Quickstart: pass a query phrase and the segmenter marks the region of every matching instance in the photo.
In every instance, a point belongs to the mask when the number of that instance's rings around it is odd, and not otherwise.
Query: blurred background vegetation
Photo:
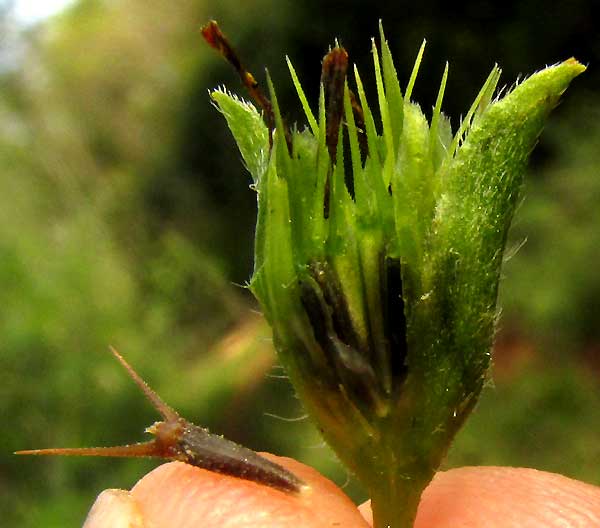
[[[503,316],[495,353],[495,379],[451,451],[446,467],[468,464],[531,466],[600,484],[600,272],[600,119],[598,5],[594,0],[549,3],[538,0],[495,2],[482,0],[451,4],[436,0],[418,2],[250,0],[74,0],[66,11],[32,25],[20,25],[14,15],[14,2],[0,2],[0,411],[0,507],[4,526],[79,526],[98,491],[108,487],[129,487],[155,463],[141,460],[77,459],[25,459],[12,456],[13,450],[36,447],[109,445],[141,440],[143,428],[158,418],[106,349],[114,344],[163,397],[189,419],[251,447],[296,457],[320,469],[347,489],[357,501],[365,497],[320,440],[302,410],[273,355],[268,332],[243,284],[251,273],[255,197],[226,125],[209,101],[208,90],[222,84],[243,95],[235,74],[201,41],[198,29],[210,16],[218,19],[255,74],[268,65],[290,122],[302,116],[283,58],[289,54],[310,96],[316,101],[321,57],[337,36],[367,78],[371,68],[369,42],[381,17],[404,85],[423,36],[430,41],[414,96],[426,111],[432,106],[446,58],[452,63],[444,107],[456,126],[495,61],[504,68],[503,81],[509,85],[520,75],[573,55],[590,66],[555,113],[532,158],[524,201],[511,236],[519,255],[507,263],[502,291]]]

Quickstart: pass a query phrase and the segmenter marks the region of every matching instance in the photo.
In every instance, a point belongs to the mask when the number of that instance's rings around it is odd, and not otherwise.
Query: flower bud
[[[436,471],[452,439],[474,407],[487,376],[497,314],[497,293],[508,229],[518,200],[526,161],[542,129],[544,120],[572,79],[586,69],[573,58],[536,73],[501,99],[492,99],[501,71],[495,66],[455,134],[441,108],[448,70],[446,66],[430,123],[411,96],[423,51],[422,47],[403,96],[388,46],[381,32],[381,52],[372,44],[380,123],[376,123],[356,68],[349,76],[347,52],[337,46],[324,59],[318,114],[313,114],[291,64],[290,71],[310,127],[290,132],[282,119],[273,87],[269,84],[275,127],[270,130],[255,107],[219,89],[211,94],[226,119],[252,177],[258,200],[254,273],[250,285],[272,327],[275,346],[304,405],[333,449],[370,491],[376,526],[411,527],[421,492]]]

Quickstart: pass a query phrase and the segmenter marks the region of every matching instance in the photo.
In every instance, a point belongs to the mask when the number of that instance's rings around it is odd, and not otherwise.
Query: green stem
[[[373,528],[413,528],[418,507],[422,493],[432,478],[433,472],[425,472],[421,470],[415,470],[390,473],[388,482],[379,481],[371,489],[371,504],[373,515]]]

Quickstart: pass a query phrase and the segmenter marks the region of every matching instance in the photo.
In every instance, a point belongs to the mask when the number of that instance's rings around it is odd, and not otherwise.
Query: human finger
[[[600,528],[600,488],[559,475],[525,468],[485,467],[466,467],[438,473],[423,494],[414,528],[484,528]],[[367,520],[373,522],[369,502],[359,508]]]
[[[85,522],[82,528],[145,528],[142,515],[137,503],[127,490],[109,489],[103,491],[97,498],[89,513]]]
[[[179,462],[173,462],[160,466],[141,479],[128,494],[144,520],[140,528],[182,528],[202,526],[206,528],[218,527],[255,528],[323,528],[337,526],[352,528],[364,528],[368,526],[353,503],[337,486],[314,470],[293,460],[264,454],[269,458],[290,470],[308,485],[298,493],[288,493],[250,481],[212,472]],[[108,525],[97,524],[85,528],[103,528]]]

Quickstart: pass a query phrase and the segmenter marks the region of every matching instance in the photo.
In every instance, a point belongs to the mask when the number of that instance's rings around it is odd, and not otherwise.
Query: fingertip
[[[212,472],[179,462],[173,462],[160,466],[140,480],[130,492],[139,505],[147,522],[158,528],[176,527],[183,528],[202,526],[206,528],[217,527],[254,527],[258,526],[308,528],[322,528],[328,526],[338,526],[362,528],[366,526],[356,507],[335,485],[310,468],[290,459],[264,455],[292,471],[308,485],[299,493],[288,493],[254,482]]]
[[[83,528],[144,528],[144,524],[142,515],[137,503],[128,491],[117,489],[109,489],[103,491],[97,498],[86,519]]]

